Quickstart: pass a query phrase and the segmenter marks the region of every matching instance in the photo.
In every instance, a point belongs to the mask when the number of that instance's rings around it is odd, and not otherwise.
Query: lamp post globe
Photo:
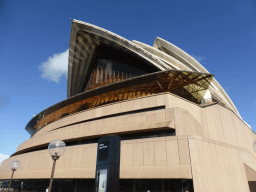
[[[48,192],[51,192],[52,186],[52,184],[54,173],[56,163],[56,159],[57,161],[61,155],[62,156],[65,152],[66,148],[66,144],[61,140],[53,140],[48,146],[48,151],[50,154],[53,160],[53,165],[52,169],[51,178],[49,186],[49,188]]]
[[[20,168],[20,162],[16,160],[17,161],[13,161],[10,165],[10,167],[13,171],[15,169],[16,170]]]
[[[59,157],[63,155],[65,153],[66,147],[65,143],[61,140],[53,140],[48,146],[48,151],[52,157],[56,156]]]
[[[13,176],[15,171],[20,168],[20,162],[16,160],[14,161],[12,161],[10,165],[10,167],[12,170],[12,174],[9,186],[9,190],[11,187]]]

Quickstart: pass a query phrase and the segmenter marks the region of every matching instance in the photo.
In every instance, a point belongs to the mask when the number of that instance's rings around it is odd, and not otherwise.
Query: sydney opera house
[[[44,191],[48,187],[51,174],[52,159],[47,150],[47,146],[52,140],[59,139],[67,144],[66,153],[57,161],[53,184],[53,191],[86,191],[90,192],[94,191],[94,182],[98,139],[108,135],[117,135],[121,137],[120,184],[120,192],[249,192],[256,191],[256,154],[253,147],[256,136],[250,126],[243,120],[231,99],[213,76],[196,60],[184,51],[167,41],[157,37],[152,46],[136,41],[130,41],[111,32],[96,26],[76,20],[72,20],[68,67],[67,99],[47,108],[29,121],[25,129],[32,137],[19,145],[16,152],[8,159],[2,162],[0,169],[0,179],[3,188],[7,185],[11,177],[12,172],[8,165],[14,160],[20,160],[21,166],[14,174],[13,188],[15,189],[22,185],[21,191]]]

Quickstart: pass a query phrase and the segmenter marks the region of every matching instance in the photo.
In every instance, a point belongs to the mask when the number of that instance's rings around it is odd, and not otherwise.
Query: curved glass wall
[[[97,48],[93,56],[92,63],[93,63],[92,68],[88,70],[88,77],[85,82],[84,91],[86,91],[102,86],[120,81],[130,78],[143,75],[154,72],[159,71],[156,67],[135,55],[134,55],[128,51],[115,48],[111,46],[103,45],[97,46]]]
[[[101,59],[97,61],[97,64],[93,70],[92,74],[91,75],[86,88],[85,91],[93,89],[102,86],[124,80],[130,78],[147,74],[148,72],[144,70],[128,65],[124,63],[107,59]]]

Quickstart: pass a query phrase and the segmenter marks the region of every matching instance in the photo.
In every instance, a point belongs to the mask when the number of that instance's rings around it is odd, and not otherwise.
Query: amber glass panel
[[[89,90],[106,85],[112,83],[128,79],[134,77],[142,75],[149,73],[148,72],[138,68],[126,64],[121,62],[109,60],[107,59],[99,59],[97,63],[92,72],[90,78],[86,87],[85,91]]]

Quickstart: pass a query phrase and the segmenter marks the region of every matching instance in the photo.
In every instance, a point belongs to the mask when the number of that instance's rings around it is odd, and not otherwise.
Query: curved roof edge
[[[195,70],[204,72],[205,73],[209,73],[200,63],[184,51],[178,47],[167,41],[159,37],[157,37],[154,42],[153,48],[154,47],[161,50],[160,48],[163,46],[172,52],[179,56],[186,61],[186,62],[189,66],[188,67]]]
[[[163,61],[168,64],[170,68],[172,68],[180,70],[185,70],[192,71],[192,70],[176,59],[172,57],[166,53],[160,50],[148,45],[138,41],[134,40],[132,40],[132,42],[144,49],[152,54],[156,56]]]
[[[86,34],[90,34],[95,36],[95,37],[107,40],[112,43],[111,44],[111,45],[116,44],[120,47],[130,51],[132,53],[149,62],[153,65],[161,70],[169,69],[168,65],[144,49],[128,40],[118,35],[107,30],[88,23],[73,19],[72,22],[69,53],[68,74],[68,89],[67,87],[68,94],[67,92],[68,97],[72,96],[79,93],[72,93],[72,88],[73,90],[75,86],[72,82],[78,75],[79,77],[79,71],[78,69],[74,70],[74,64],[73,66],[74,61],[76,58],[74,57],[75,49],[77,45],[76,40],[77,42],[77,35],[78,31],[85,32]],[[79,66],[75,66],[75,67],[81,69],[80,65],[85,65],[89,63],[78,63]],[[82,73],[81,70],[80,73]],[[78,49],[80,48],[79,46]],[[76,82],[79,83],[81,82]]]
[[[180,58],[185,61],[185,64],[191,69],[200,72],[209,73],[202,65],[187,53],[171,43],[159,37],[158,36],[155,40],[153,47],[154,47],[164,52],[166,51],[161,49],[163,48],[166,49],[174,54]],[[222,98],[228,106],[235,111],[240,118],[241,116],[238,111],[234,104],[228,95],[222,87],[217,81],[214,77],[211,84],[212,88],[212,89],[209,90],[216,96],[216,94]],[[214,91],[212,90],[215,89]]]

